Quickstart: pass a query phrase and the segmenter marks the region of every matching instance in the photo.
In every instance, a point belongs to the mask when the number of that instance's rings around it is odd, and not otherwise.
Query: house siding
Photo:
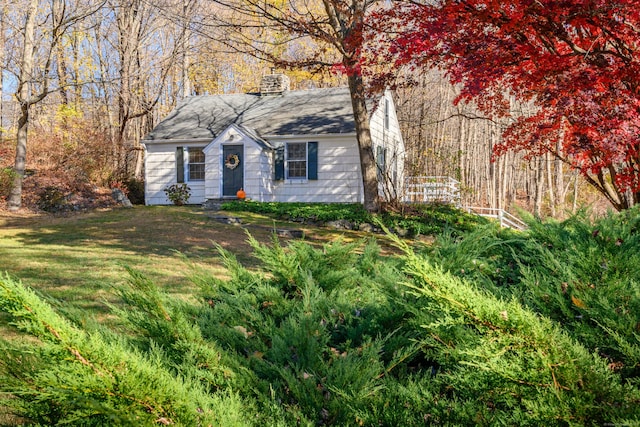
[[[354,136],[331,138],[314,138],[318,143],[318,180],[299,180],[289,179],[275,182],[274,187],[272,201],[281,202],[300,202],[341,203],[362,203],[363,197],[359,156],[357,146],[354,142]],[[305,139],[291,140],[285,142],[309,142]],[[280,141],[272,141],[274,145]]]
[[[148,205],[167,205],[172,204],[167,198],[164,189],[168,186],[177,183],[176,164],[176,149],[181,146],[188,147],[204,147],[203,144],[174,143],[172,144],[157,144],[146,146],[145,153],[145,203]],[[193,204],[203,203],[205,199],[205,181],[186,181],[187,184],[191,190],[191,196],[188,203]]]
[[[387,174],[391,181],[386,181],[379,183],[379,191],[380,195],[387,199],[401,196],[404,180],[404,170],[405,154],[404,145],[396,112],[392,97],[390,91],[386,91],[377,106],[371,117],[370,125],[373,147],[374,157],[378,152],[378,146],[386,150],[386,154],[385,161]],[[385,100],[388,104],[388,118],[385,118]],[[388,126],[384,125],[386,120]]]

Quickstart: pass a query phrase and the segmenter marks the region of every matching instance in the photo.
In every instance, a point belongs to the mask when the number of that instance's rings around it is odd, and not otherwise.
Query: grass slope
[[[66,217],[38,216],[0,216],[0,272],[6,272],[24,283],[73,307],[101,312],[105,307],[102,300],[110,295],[104,290],[123,280],[126,265],[132,267],[149,277],[171,294],[186,297],[194,290],[184,275],[183,255],[214,274],[224,274],[213,245],[217,244],[235,254],[244,265],[252,266],[256,261],[250,255],[251,249],[247,241],[247,230],[259,241],[269,241],[274,229],[295,227],[304,230],[306,241],[322,243],[339,237],[348,241],[361,236],[359,233],[331,230],[274,220],[262,214],[235,212],[228,214],[241,219],[241,226],[222,223],[215,217],[224,216],[225,212],[208,212],[196,207],[149,207],[137,206],[132,209],[111,209]]]

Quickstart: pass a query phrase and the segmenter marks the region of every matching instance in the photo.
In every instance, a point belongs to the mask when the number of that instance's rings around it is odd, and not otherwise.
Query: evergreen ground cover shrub
[[[231,253],[217,247],[228,271],[227,278],[214,277],[193,265],[190,276],[200,290],[197,301],[179,301],[163,293],[152,281],[131,270],[129,282],[115,289],[123,305],[112,310],[123,326],[117,330],[66,319],[42,299],[10,278],[0,279],[0,306],[16,326],[40,339],[40,344],[3,342],[0,379],[0,406],[12,408],[15,414],[31,423],[85,425],[325,425],[348,426],[488,425],[637,425],[640,419],[635,320],[637,272],[622,280],[632,269],[623,262],[637,258],[635,216],[612,217],[592,225],[577,217],[564,228],[557,224],[533,229],[529,234],[504,232],[491,225],[464,238],[447,233],[433,249],[416,252],[397,239],[405,255],[393,258],[383,257],[374,241],[351,243],[334,242],[317,248],[297,240],[283,246],[275,237],[269,246],[248,238],[261,268],[248,270]],[[588,276],[604,290],[592,299],[586,297],[595,288],[574,286]],[[574,279],[565,288],[555,280]],[[600,263],[600,274],[594,277],[594,262]],[[513,262],[507,275],[503,268]]]
[[[366,211],[362,204],[320,203],[288,203],[241,201],[230,201],[222,204],[222,209],[229,211],[244,211],[271,215],[281,219],[316,224],[321,224],[333,221],[346,221],[357,227],[362,223],[383,224],[385,228],[407,236],[428,235],[435,235],[448,230],[457,235],[467,232],[482,224],[486,224],[487,220],[476,215],[466,213],[452,206],[435,204],[429,205],[407,205],[401,210],[388,209],[378,214],[373,214]]]
[[[571,336],[583,344],[589,351],[596,352],[627,380],[636,382],[640,376],[640,267],[640,211],[637,207],[620,213],[612,214],[594,221],[590,220],[586,212],[582,212],[564,221],[529,221],[529,232],[521,233],[491,227],[481,228],[463,238],[442,235],[425,253],[433,262],[452,274],[478,284],[498,297],[508,299],[516,299],[539,314],[555,321]]]
[[[465,212],[451,205],[445,204],[414,204],[403,206],[401,210],[384,210],[380,216],[382,222],[388,229],[396,229],[401,228],[407,230],[410,235],[438,235],[446,231],[458,235],[462,235],[467,232],[471,231],[479,226],[489,223],[486,219],[477,215]]]
[[[324,222],[342,219],[358,224],[372,221],[372,217],[364,208],[361,204],[348,204],[298,203],[262,202],[246,201],[231,201],[223,203],[222,209],[230,211],[242,211],[273,215],[279,218],[296,221],[317,222]]]
[[[0,374],[2,381],[0,398],[21,418],[39,425],[152,425],[157,424],[204,425],[243,425],[239,399],[230,390],[219,393],[207,393],[198,381],[186,376],[178,376],[168,368],[164,350],[156,344],[145,353],[140,352],[124,337],[97,327],[89,331],[83,330],[56,312],[41,298],[7,276],[0,281],[0,308],[17,321],[19,327],[40,340],[40,345],[17,344],[5,341],[0,342],[3,357],[0,361]]]

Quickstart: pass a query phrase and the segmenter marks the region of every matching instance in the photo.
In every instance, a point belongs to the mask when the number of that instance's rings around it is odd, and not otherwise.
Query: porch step
[[[210,210],[217,211],[221,209],[221,205],[227,200],[221,199],[208,199],[204,202],[203,202],[202,206],[204,210]]]

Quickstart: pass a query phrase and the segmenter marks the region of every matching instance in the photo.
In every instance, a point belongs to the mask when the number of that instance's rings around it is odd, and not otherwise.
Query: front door
[[[237,191],[243,188],[244,174],[244,145],[223,145],[223,171],[222,175],[223,185],[222,197],[236,197]]]

